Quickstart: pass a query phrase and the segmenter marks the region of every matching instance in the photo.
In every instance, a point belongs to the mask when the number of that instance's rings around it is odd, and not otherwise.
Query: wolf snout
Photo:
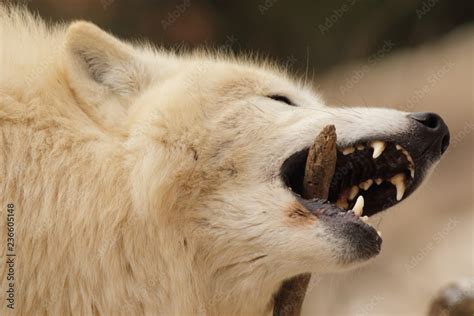
[[[408,116],[413,122],[415,129],[415,136],[418,140],[416,141],[418,146],[421,146],[423,152],[430,151],[433,156],[438,157],[442,155],[447,149],[449,145],[450,137],[449,129],[442,118],[438,114],[429,112],[410,113]]]

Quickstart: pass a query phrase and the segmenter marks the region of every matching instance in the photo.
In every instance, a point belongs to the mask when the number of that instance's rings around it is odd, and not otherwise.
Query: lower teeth
[[[373,183],[380,185],[383,181],[381,178],[369,179],[361,183],[357,186],[356,184],[349,189],[344,190],[337,201],[336,204],[341,207],[346,208],[348,207],[348,200],[351,201],[354,199],[359,192],[359,188],[366,191],[371,187]],[[400,173],[392,177],[388,180],[396,187],[396,198],[398,202],[403,198],[406,188],[405,183],[406,177],[404,173]]]
[[[363,196],[361,194],[357,199],[355,204],[353,208],[354,214],[359,217],[363,214],[364,200]]]
[[[353,200],[356,196],[358,194],[359,190],[358,186],[353,186],[351,189],[349,197],[349,200]]]
[[[359,186],[360,188],[366,191],[370,188],[374,181],[371,179],[369,179],[364,182],[360,183]]]
[[[405,192],[405,174],[403,173],[401,173],[394,176],[390,179],[390,182],[395,186],[397,191],[396,196],[397,201],[399,201],[402,199]]]

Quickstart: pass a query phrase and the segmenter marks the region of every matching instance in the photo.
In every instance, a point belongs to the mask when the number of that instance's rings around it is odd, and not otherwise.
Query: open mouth
[[[345,210],[353,210],[357,200],[364,200],[364,215],[370,216],[380,212],[396,204],[409,195],[415,188],[415,164],[413,159],[408,151],[400,145],[393,142],[386,142],[378,140],[361,142],[344,148],[338,148],[335,174],[331,181],[328,201]],[[290,156],[283,164],[281,170],[281,175],[284,182],[295,194],[302,195],[302,190],[306,161],[309,147]]]

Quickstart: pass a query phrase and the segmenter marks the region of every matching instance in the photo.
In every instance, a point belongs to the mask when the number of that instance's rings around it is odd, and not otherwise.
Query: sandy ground
[[[474,26],[460,29],[437,41],[421,47],[374,58],[360,63],[342,66],[323,78],[318,79],[319,89],[331,105],[372,105],[396,108],[407,111],[430,111],[439,113],[446,120],[451,132],[451,147],[426,184],[408,200],[370,220],[383,234],[384,243],[381,255],[368,265],[355,271],[334,275],[327,275],[313,278],[303,309],[303,315],[405,315],[426,315],[429,303],[439,288],[458,278],[474,275],[474,205],[473,201],[474,107]]]

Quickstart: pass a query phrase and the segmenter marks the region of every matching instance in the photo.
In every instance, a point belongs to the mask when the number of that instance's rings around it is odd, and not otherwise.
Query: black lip
[[[320,220],[324,222],[326,228],[330,231],[332,236],[347,240],[347,245],[350,245],[349,249],[341,249],[342,253],[339,254],[339,260],[343,263],[350,263],[358,261],[363,261],[373,257],[381,252],[382,239],[374,228],[360,220],[353,212],[349,212],[335,205],[324,200],[318,199],[309,200],[298,197],[296,198],[300,203]]]

